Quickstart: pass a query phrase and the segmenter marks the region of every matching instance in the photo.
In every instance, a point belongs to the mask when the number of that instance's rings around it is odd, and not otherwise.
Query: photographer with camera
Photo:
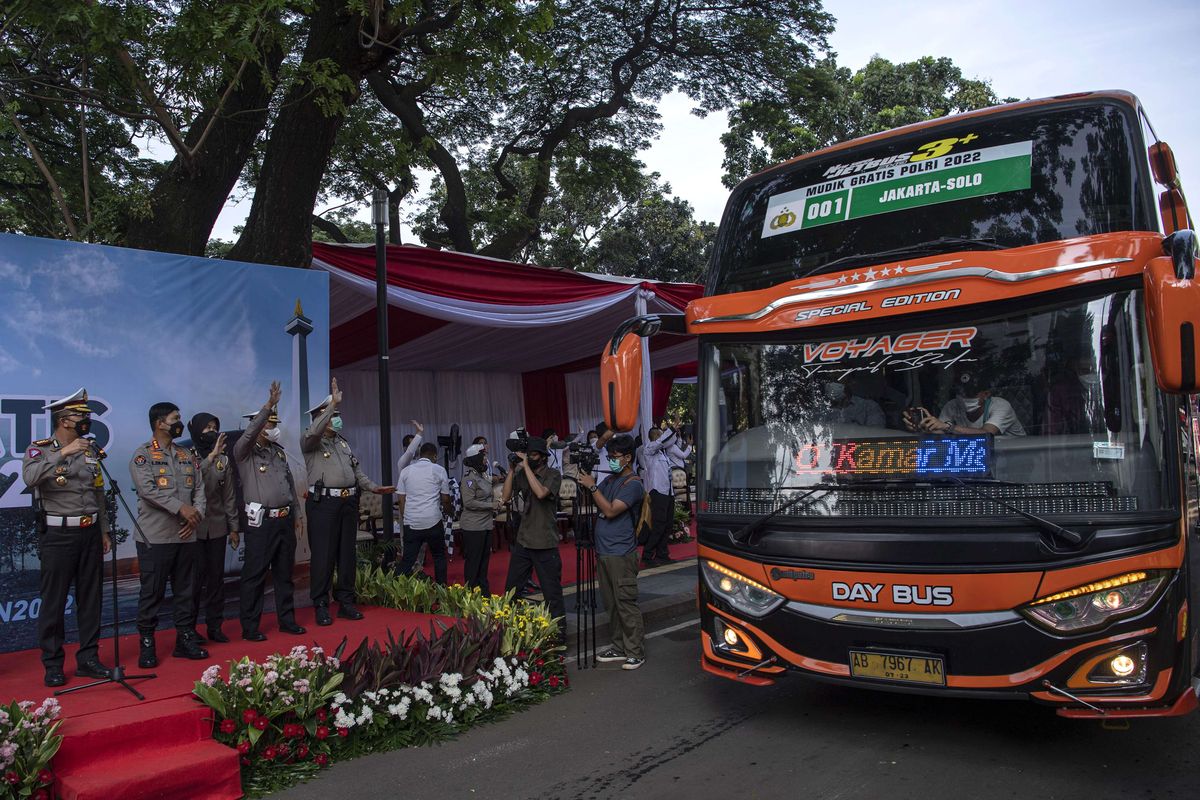
[[[636,525],[645,492],[642,482],[632,469],[635,447],[633,438],[626,434],[614,436],[607,446],[610,475],[598,486],[590,474],[580,472],[579,485],[590,492],[599,514],[594,533],[598,576],[605,607],[609,611],[612,646],[596,655],[597,660],[603,662],[623,661],[622,668],[626,670],[638,669],[644,662],[644,632],[642,615],[638,603],[638,561]]]
[[[543,595],[552,617],[556,618],[565,640],[565,609],[561,585],[562,563],[558,548],[559,538],[556,518],[559,492],[562,478],[560,473],[548,465],[549,450],[545,440],[539,437],[530,437],[522,430],[517,430],[517,436],[506,441],[512,467],[505,476],[502,492],[502,502],[508,503],[514,494],[524,498],[520,522],[512,552],[504,591],[518,590],[524,587],[532,571],[536,571]]]

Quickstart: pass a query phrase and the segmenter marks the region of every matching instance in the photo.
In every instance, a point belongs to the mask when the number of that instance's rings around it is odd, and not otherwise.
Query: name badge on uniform
[[[99,459],[90,456],[85,456],[85,463],[90,464],[97,464]]]

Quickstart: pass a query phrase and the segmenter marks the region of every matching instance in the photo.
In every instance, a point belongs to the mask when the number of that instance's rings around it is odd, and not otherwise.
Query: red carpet
[[[504,589],[511,553],[507,548],[492,552],[489,563],[489,587],[494,594],[500,594]],[[559,549],[563,567],[562,582],[565,587],[577,582],[576,550],[572,542],[561,543]],[[464,583],[465,562],[461,549],[456,547],[456,551],[450,558],[447,571],[449,584]],[[697,554],[697,544],[694,538],[691,542],[670,545],[670,554],[673,559],[680,560],[695,558]],[[425,571],[432,579],[433,575],[432,557],[427,553],[425,559]]]
[[[364,637],[383,638],[389,629],[397,638],[417,627],[426,631],[433,617],[364,606],[365,619],[358,621],[337,619],[331,628],[316,627],[311,608],[297,609],[297,621],[309,630],[303,637],[279,633],[274,616],[263,616],[262,630],[270,639],[255,644],[236,638],[229,644],[206,645],[211,657],[206,662],[172,658],[174,630],[157,632],[159,666],[151,670],[136,669],[137,643],[135,635],[121,637],[122,660],[128,673],[154,672],[155,679],[130,681],[147,698],[143,703],[118,685],[100,686],[59,697],[65,721],[60,731],[65,740],[52,765],[57,778],[56,790],[64,800],[133,800],[137,798],[207,799],[238,798],[241,794],[237,753],[211,739],[211,713],[189,694],[205,667],[248,656],[258,660],[301,644],[318,644],[331,652],[346,637],[352,650]],[[53,693],[43,685],[43,670],[36,650],[0,655],[0,698],[39,700]],[[66,646],[67,688],[89,682],[73,675],[75,645]],[[112,639],[104,639],[99,650],[102,661],[112,665]],[[236,621],[226,622],[226,632],[232,635],[240,632]]]

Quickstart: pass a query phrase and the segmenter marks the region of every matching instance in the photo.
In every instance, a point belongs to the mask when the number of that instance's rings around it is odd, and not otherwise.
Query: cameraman
[[[562,636],[565,640],[565,609],[561,584],[562,564],[558,546],[559,540],[556,516],[562,475],[548,465],[549,451],[545,440],[539,437],[527,437],[521,445],[515,439],[510,447],[519,447],[514,454],[515,462],[504,478],[501,501],[508,504],[514,492],[527,498],[522,511],[516,541],[513,545],[504,591],[519,590],[526,585],[532,570],[536,571],[543,595],[552,617],[557,619]]]
[[[612,474],[598,486],[590,474],[581,474],[578,481],[584,489],[591,492],[599,514],[595,530],[595,543],[600,587],[603,595],[605,608],[609,611],[612,645],[596,655],[597,660],[603,662],[623,661],[622,669],[633,670],[644,664],[644,634],[642,614],[638,605],[638,558],[635,519],[641,508],[645,491],[641,481],[634,473],[632,468],[635,446],[631,435],[614,436],[608,444],[608,466]]]

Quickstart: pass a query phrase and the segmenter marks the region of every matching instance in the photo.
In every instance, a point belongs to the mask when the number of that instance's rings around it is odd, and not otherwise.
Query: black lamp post
[[[388,226],[388,195],[385,190],[377,189],[373,192],[372,215],[376,231],[377,305],[379,412],[381,452],[381,483],[386,486],[392,485],[392,466],[389,369],[389,351],[386,255],[386,230]],[[394,521],[392,499],[384,496],[382,506],[383,541],[390,543],[393,539]]]

